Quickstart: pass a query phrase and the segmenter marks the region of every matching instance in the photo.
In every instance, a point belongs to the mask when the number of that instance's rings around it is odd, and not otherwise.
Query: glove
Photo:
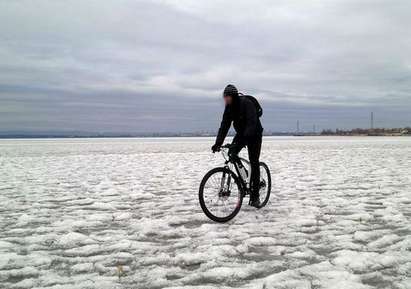
[[[211,149],[213,153],[220,151],[220,145],[216,144],[214,144]]]

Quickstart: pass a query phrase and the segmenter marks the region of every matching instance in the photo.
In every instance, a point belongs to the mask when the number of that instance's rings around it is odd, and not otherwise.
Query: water
[[[267,207],[258,211],[245,206],[236,218],[228,224],[215,224],[207,219],[198,206],[197,191],[202,177],[209,169],[222,163],[222,156],[210,154],[211,139],[204,138],[172,139],[92,139],[0,140],[0,288],[236,288],[411,288],[411,138],[302,137],[298,138],[265,138],[262,158],[272,168],[273,194]]]

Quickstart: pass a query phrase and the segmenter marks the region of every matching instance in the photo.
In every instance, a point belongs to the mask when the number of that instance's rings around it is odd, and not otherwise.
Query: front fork
[[[231,190],[230,189],[231,181],[231,174],[227,174],[226,172],[223,172],[223,176],[221,180],[221,190],[223,190],[224,192],[225,186],[227,191]],[[226,178],[227,180],[227,186],[225,185],[226,183]],[[227,169],[229,168],[227,167],[226,167]]]

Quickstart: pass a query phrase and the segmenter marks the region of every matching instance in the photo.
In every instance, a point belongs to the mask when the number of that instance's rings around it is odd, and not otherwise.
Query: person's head
[[[234,85],[230,84],[225,87],[223,94],[224,101],[226,105],[230,105],[234,103],[238,97],[238,91],[236,87]]]

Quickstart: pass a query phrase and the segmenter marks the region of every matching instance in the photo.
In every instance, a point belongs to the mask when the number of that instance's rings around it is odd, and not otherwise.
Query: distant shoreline
[[[71,139],[110,138],[203,138],[216,137],[216,135],[186,135],[183,134],[179,135],[80,135],[33,135],[0,135],[0,139],[45,139]],[[302,133],[298,134],[292,133],[289,134],[286,133],[282,134],[267,134],[263,137],[272,137],[270,136],[279,137],[311,137],[332,137],[330,136],[339,137],[411,137],[410,133],[405,135],[393,134],[370,135],[364,134],[352,135],[322,134]]]
[[[149,133],[137,132],[133,133],[119,132],[118,133],[102,132],[98,133],[94,132],[81,131],[53,132],[43,132],[13,131],[4,131],[0,133],[0,139],[37,139],[66,138],[158,138],[199,137],[215,137],[217,133],[210,131],[186,132],[157,132]],[[293,136],[297,137],[306,136],[356,136],[360,137],[371,136],[411,136],[411,127],[400,127],[398,128],[370,128],[366,129],[362,128],[356,128],[348,130],[340,129],[324,129],[321,131],[299,131],[299,130],[291,132],[268,131],[264,131],[264,136]],[[229,136],[234,136],[234,133],[230,131]]]

